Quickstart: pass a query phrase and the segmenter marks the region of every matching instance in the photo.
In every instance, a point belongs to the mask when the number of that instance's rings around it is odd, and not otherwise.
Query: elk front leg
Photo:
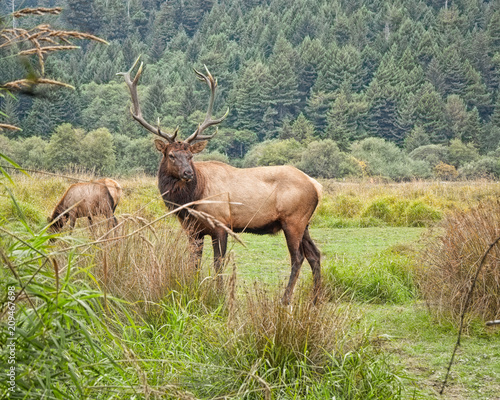
[[[190,234],[188,240],[189,240],[189,244],[191,251],[190,261],[190,265],[194,266],[198,270],[200,267],[203,252],[204,240],[204,236],[200,234]]]
[[[215,272],[217,276],[217,285],[219,290],[222,290],[223,280],[221,274],[223,269],[225,256],[227,248],[228,233],[224,230],[220,230],[214,234],[212,244],[213,244],[214,262],[214,266]]]

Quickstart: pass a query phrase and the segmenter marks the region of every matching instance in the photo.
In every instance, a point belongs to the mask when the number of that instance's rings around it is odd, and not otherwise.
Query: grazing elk
[[[68,219],[70,220],[70,226],[72,230],[78,218],[87,217],[91,226],[92,224],[92,216],[104,215],[115,227],[117,223],[114,212],[122,194],[122,189],[118,182],[108,178],[88,182],[72,184],[66,191],[50,216],[47,222],[52,223],[51,230],[55,232],[60,231]]]
[[[158,188],[167,207],[171,209],[200,199],[209,199],[213,202],[199,203],[194,206],[196,211],[208,214],[225,226],[211,224],[197,214],[185,209],[180,210],[177,215],[183,227],[187,231],[194,258],[198,264],[202,256],[204,235],[211,235],[214,253],[214,265],[217,273],[220,272],[226,251],[228,234],[224,226],[236,232],[248,232],[258,234],[274,234],[283,229],[291,259],[291,274],[282,300],[285,305],[289,302],[303,262],[306,257],[312,269],[314,281],[314,300],[316,300],[321,281],[320,262],[320,252],[310,237],[308,225],[321,195],[321,186],[318,182],[292,166],[276,166],[239,169],[220,162],[193,162],[193,155],[202,151],[214,135],[204,136],[200,134],[208,127],[219,124],[225,119],[229,111],[219,119],[212,119],[212,113],[217,83],[208,70],[206,75],[195,70],[197,77],[208,85],[211,92],[206,117],[193,134],[183,141],[175,141],[178,129],[171,135],[163,132],[159,125],[153,126],[143,118],[138,99],[137,86],[143,67],[142,62],[133,80],[130,75],[138,63],[138,58],[129,71],[118,75],[123,75],[130,92],[133,105],[131,111],[133,118],[148,130],[165,140],[155,139],[155,147],[163,154],[158,173]]]

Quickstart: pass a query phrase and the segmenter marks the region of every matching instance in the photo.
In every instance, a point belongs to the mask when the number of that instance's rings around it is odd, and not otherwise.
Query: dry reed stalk
[[[21,130],[20,128],[13,125],[8,124],[0,123],[0,130],[4,129],[13,130]]]
[[[75,31],[70,31],[55,29],[48,24],[43,24],[31,29],[25,29],[16,27],[12,28],[3,28],[0,33],[0,48],[8,47],[19,46],[18,56],[37,55],[40,75],[39,76],[10,83],[5,83],[1,86],[12,90],[20,90],[24,87],[41,83],[69,86],[61,82],[52,80],[42,79],[45,72],[45,59],[47,55],[57,51],[75,49],[79,47],[72,43],[72,40],[83,39],[107,44],[106,41],[94,35]],[[52,15],[56,15],[61,12],[61,8],[49,8],[40,7],[36,8],[27,8],[17,11],[12,15],[16,18],[29,16]]]
[[[12,14],[14,18],[19,18],[27,16],[36,16],[45,15],[49,14],[56,15],[60,14],[62,12],[62,8],[60,7],[49,8],[43,7],[37,7],[35,8],[25,8],[17,11]]]

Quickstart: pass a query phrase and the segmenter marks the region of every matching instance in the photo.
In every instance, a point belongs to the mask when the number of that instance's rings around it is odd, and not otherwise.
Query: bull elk
[[[248,232],[256,234],[274,234],[283,229],[291,259],[291,274],[282,300],[286,305],[291,298],[304,258],[308,260],[313,272],[315,301],[321,284],[320,252],[310,237],[308,226],[320,198],[322,187],[318,182],[292,166],[276,166],[241,169],[216,161],[193,162],[193,155],[202,151],[217,132],[211,135],[201,135],[206,128],[219,124],[227,117],[229,110],[220,119],[213,118],[212,113],[217,83],[206,67],[206,75],[195,70],[198,78],[210,87],[210,95],[206,117],[190,137],[182,141],[176,139],[178,129],[171,135],[162,131],[159,123],[154,127],[143,118],[138,98],[137,85],[143,69],[143,62],[132,80],[131,74],[137,65],[139,57],[129,71],[117,74],[123,76],[130,92],[132,103],[131,112],[134,119],[146,129],[162,139],[155,139],[155,146],[162,154],[158,172],[158,188],[168,209],[202,199],[220,200],[195,204],[196,211],[208,214],[220,222],[223,226],[211,224],[197,214],[185,209],[178,211],[177,216],[187,233],[195,261],[198,266],[202,256],[204,235],[208,235],[212,238],[215,271],[220,273],[226,251],[228,235],[226,227],[236,232]]]
[[[57,232],[61,230],[69,218],[70,226],[72,230],[78,218],[87,217],[91,226],[92,224],[92,216],[103,215],[110,221],[114,227],[117,223],[114,212],[122,194],[122,189],[118,182],[108,178],[99,180],[72,184],[65,192],[57,204],[48,220],[51,224],[51,230]]]

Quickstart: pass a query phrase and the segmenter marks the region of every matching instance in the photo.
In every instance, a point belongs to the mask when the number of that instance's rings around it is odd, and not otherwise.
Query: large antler
[[[151,132],[165,139],[170,143],[174,142],[178,132],[178,128],[174,131],[173,135],[170,135],[161,131],[160,126],[159,119],[156,127],[150,124],[143,118],[139,103],[137,89],[137,84],[142,72],[143,67],[143,63],[141,62],[140,66],[133,80],[131,78],[131,73],[139,62],[140,56],[139,56],[131,68],[126,72],[121,72],[116,75],[122,75],[128,87],[130,92],[133,105],[130,111],[134,119],[139,122],[142,126]]]
[[[216,135],[217,131],[212,135],[200,136],[199,134],[203,132],[207,128],[214,125],[218,124],[224,120],[228,116],[229,108],[226,112],[221,118],[217,119],[212,119],[212,114],[213,106],[215,98],[215,93],[217,85],[217,82],[210,73],[208,69],[205,64],[205,69],[208,75],[205,75],[196,70],[194,70],[198,77],[201,81],[205,81],[209,87],[211,92],[209,102],[207,113],[205,119],[198,127],[194,133],[185,140],[186,143],[190,143],[194,141],[209,140]]]

